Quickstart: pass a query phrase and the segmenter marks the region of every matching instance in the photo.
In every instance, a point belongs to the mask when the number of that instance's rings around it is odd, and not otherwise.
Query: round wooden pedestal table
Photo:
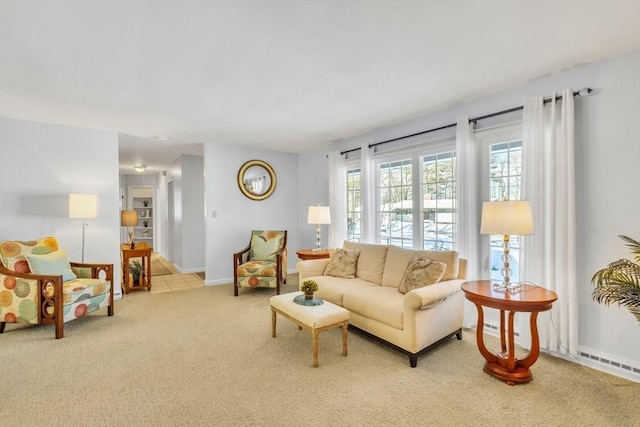
[[[550,310],[557,296],[553,291],[538,286],[523,284],[521,292],[517,293],[508,293],[494,290],[491,281],[486,280],[482,281],[470,281],[463,283],[461,287],[467,299],[475,304],[478,312],[477,331],[477,344],[480,352],[486,360],[484,371],[491,375],[504,381],[510,385],[532,381],[532,374],[530,368],[536,361],[539,355],[539,339],[537,325],[537,316],[539,312]],[[515,356],[514,317],[516,312],[530,312],[531,351],[525,358],[519,359]],[[501,352],[494,354],[487,349],[484,343],[483,334],[484,316],[483,307],[488,307],[500,310],[500,334]],[[508,328],[505,324],[505,315],[508,311]]]

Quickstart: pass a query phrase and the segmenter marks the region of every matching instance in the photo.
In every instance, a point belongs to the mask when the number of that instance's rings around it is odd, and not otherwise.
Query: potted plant
[[[140,283],[140,277],[144,274],[143,271],[143,267],[139,260],[135,260],[130,263],[129,268],[133,278],[133,284],[135,285],[139,285]]]
[[[306,280],[301,283],[300,287],[300,291],[302,291],[303,292],[305,296],[305,300],[309,300],[314,298],[313,297],[314,292],[318,291],[318,287],[317,283],[313,280]]]
[[[631,249],[631,251],[635,256],[635,262],[625,259],[618,260],[608,265],[607,267],[596,272],[592,278],[592,284],[596,286],[592,294],[593,299],[599,303],[603,303],[607,305],[613,302],[626,307],[636,318],[640,323],[640,242],[623,235],[619,235]]]

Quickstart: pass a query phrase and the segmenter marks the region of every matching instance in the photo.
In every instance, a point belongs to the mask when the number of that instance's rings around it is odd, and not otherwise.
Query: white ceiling
[[[537,77],[640,48],[640,0],[580,1],[209,1],[200,0],[44,1],[0,0],[0,114],[4,116],[117,131],[121,133],[121,165],[127,172],[134,163],[146,163],[152,171],[161,170],[181,152],[201,154],[201,143],[211,142],[299,153],[324,144],[527,82]],[[169,142],[158,141],[155,136],[168,136]]]

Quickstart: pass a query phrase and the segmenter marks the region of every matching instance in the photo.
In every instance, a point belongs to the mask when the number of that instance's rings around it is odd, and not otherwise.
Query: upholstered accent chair
[[[254,288],[261,287],[276,288],[276,294],[280,294],[280,286],[286,282],[287,251],[286,247],[287,239],[287,230],[253,230],[249,244],[243,249],[233,255],[234,265],[234,296],[238,296],[239,287]]]
[[[5,241],[0,243],[0,333],[4,332],[6,323],[24,322],[34,324],[55,324],[55,339],[64,337],[64,323],[86,315],[103,307],[107,307],[108,317],[114,314],[113,287],[113,264],[97,264],[69,262],[65,250],[58,247],[58,240],[54,237],[48,237],[34,241]]]

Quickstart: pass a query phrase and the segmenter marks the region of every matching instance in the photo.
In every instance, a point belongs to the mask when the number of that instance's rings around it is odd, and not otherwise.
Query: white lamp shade
[[[310,206],[308,213],[308,224],[331,224],[330,206]]]
[[[136,226],[138,221],[138,215],[137,211],[133,210],[122,210],[121,213],[121,226],[126,226],[130,227],[132,226]]]
[[[98,197],[94,194],[85,194],[69,193],[69,218],[97,218],[97,213]]]
[[[500,235],[528,235],[533,234],[533,218],[530,201],[503,201],[483,202],[481,226],[480,230],[481,234]]]

